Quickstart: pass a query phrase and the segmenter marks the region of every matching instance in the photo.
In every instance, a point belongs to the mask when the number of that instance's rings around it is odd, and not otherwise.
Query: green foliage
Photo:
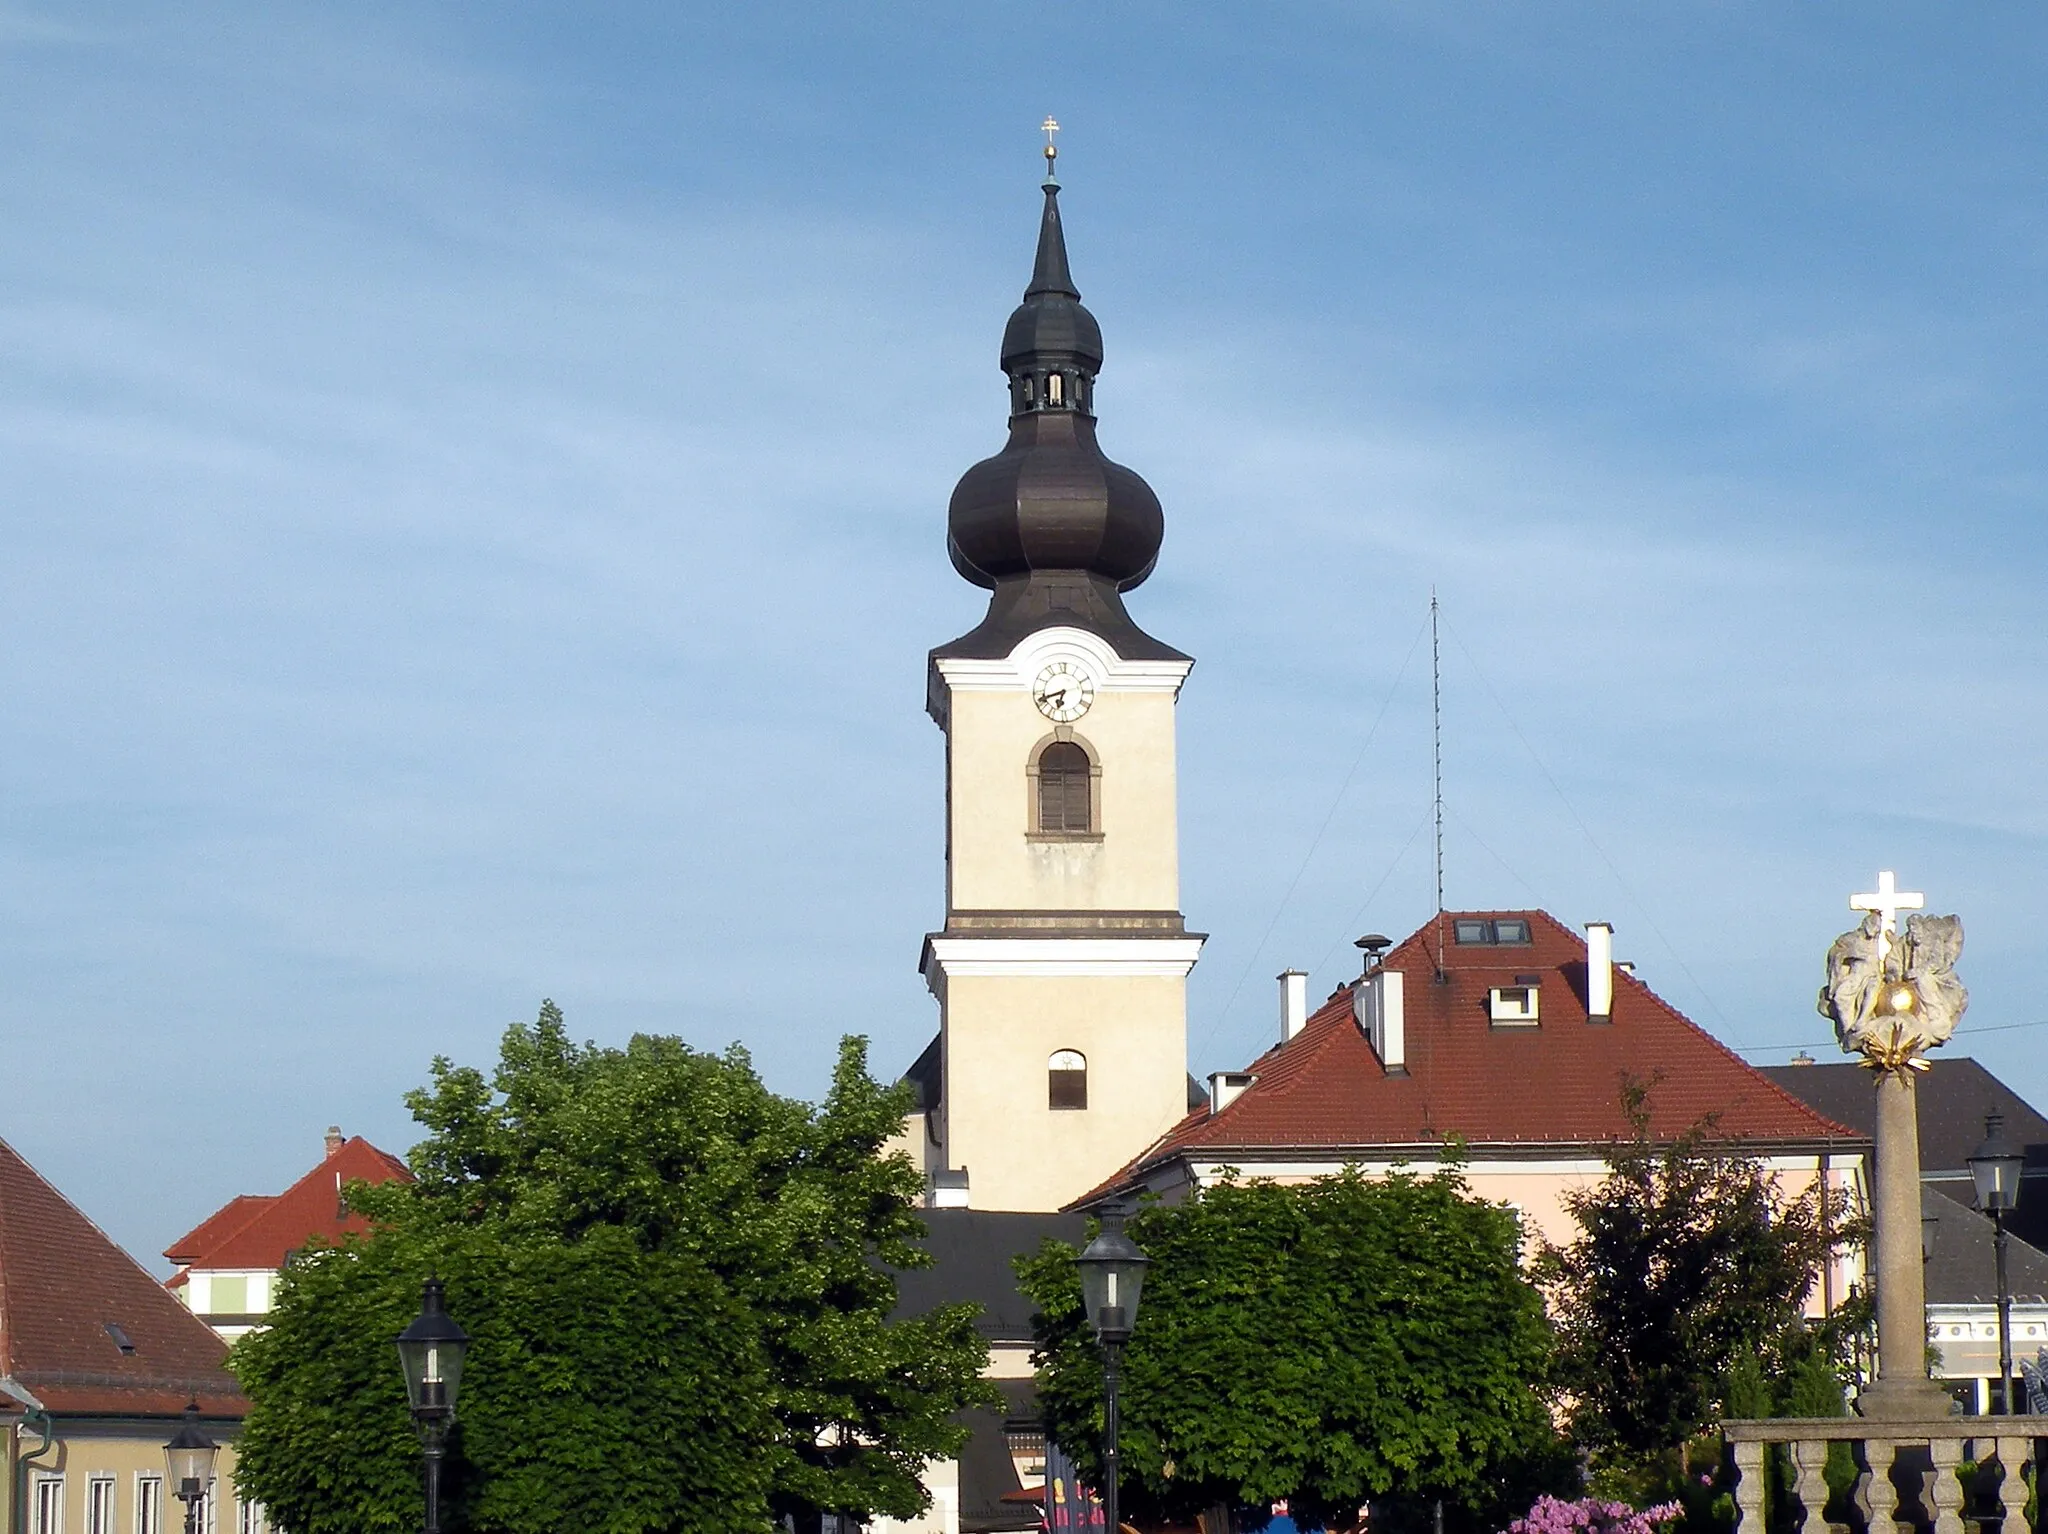
[[[1539,1295],[1518,1273],[1516,1221],[1505,1209],[1471,1199],[1456,1171],[1368,1180],[1354,1171],[1301,1186],[1227,1182],[1175,1207],[1153,1207],[1131,1219],[1128,1232],[1152,1258],[1137,1328],[1126,1352],[1122,1415],[1123,1507],[1132,1518],[1185,1523],[1218,1503],[1257,1510],[1286,1497],[1298,1522],[1345,1526],[1369,1497],[1442,1497],[1462,1507],[1480,1507],[1525,1482],[1557,1447],[1540,1390],[1550,1343]],[[1074,1249],[1054,1241],[1018,1263],[1025,1293],[1038,1305],[1036,1362],[1047,1427],[1090,1477],[1100,1474],[1103,1366],[1081,1306]]]
[[[1819,1345],[1802,1318],[1803,1303],[1828,1252],[1853,1236],[1850,1230],[1824,1228],[1814,1199],[1786,1199],[1763,1164],[1710,1140],[1710,1122],[1661,1147],[1650,1136],[1646,1087],[1630,1082],[1623,1094],[1636,1136],[1611,1152],[1604,1182],[1565,1197],[1582,1233],[1566,1247],[1546,1246],[1536,1269],[1549,1292],[1559,1335],[1559,1377],[1573,1400],[1572,1429],[1596,1454],[1645,1464],[1668,1455],[1721,1412],[1740,1416],[1729,1392],[1768,1400],[1777,1387],[1771,1383]]]
[[[845,1041],[828,1099],[816,1108],[769,1093],[739,1049],[714,1057],[667,1038],[635,1037],[622,1051],[573,1044],[551,1002],[534,1026],[509,1029],[493,1076],[436,1060],[432,1086],[407,1098],[429,1135],[411,1154],[417,1182],[351,1187],[348,1197],[375,1222],[369,1239],[307,1254],[286,1271],[270,1328],[238,1343],[232,1360],[254,1403],[241,1440],[242,1474],[281,1528],[304,1534],[417,1528],[419,1462],[391,1340],[416,1310],[424,1277],[445,1279],[450,1311],[472,1335],[448,1473],[448,1527],[483,1534],[541,1534],[572,1527],[622,1534],[680,1530],[756,1534],[782,1515],[914,1516],[926,1503],[917,1473],[925,1458],[955,1453],[963,1436],[953,1414],[982,1400],[985,1351],[964,1305],[893,1323],[894,1269],[922,1265],[915,1170],[879,1152],[903,1119],[903,1100],[868,1077],[862,1041]]]

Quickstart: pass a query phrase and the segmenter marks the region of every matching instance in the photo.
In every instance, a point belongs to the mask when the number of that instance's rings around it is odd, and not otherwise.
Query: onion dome
[[[1005,327],[1000,363],[1011,384],[1010,438],[1002,452],[969,468],[953,492],[949,510],[949,552],[960,575],[984,588],[1049,571],[1081,576],[1119,593],[1140,584],[1154,568],[1163,537],[1163,514],[1157,496],[1138,474],[1106,459],[1097,444],[1092,389],[1103,358],[1099,325],[1083,304],[1071,277],[1058,204],[1059,184],[1048,174],[1035,265],[1024,299]]]

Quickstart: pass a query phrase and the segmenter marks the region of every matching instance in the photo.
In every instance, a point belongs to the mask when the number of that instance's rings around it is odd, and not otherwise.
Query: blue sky
[[[823,6],[27,6],[0,2],[0,710],[0,1031],[5,1137],[145,1256],[235,1192],[276,1190],[312,1163],[329,1121],[401,1150],[414,1136],[400,1099],[436,1053],[484,1063],[502,1029],[552,995],[585,1037],[669,1030],[711,1048],[742,1039],[779,1089],[817,1092],[840,1032],[868,1033],[878,1069],[900,1070],[936,1027],[914,960],[941,911],[941,740],[922,712],[925,649],[973,625],[982,603],[944,558],[950,485],[1003,439],[996,339],[1029,269],[1040,117],[1058,115],[1074,270],[1107,340],[1102,440],[1161,493],[1169,541],[1133,613],[1199,662],[1181,701],[1184,910],[1212,940],[1191,985],[1193,1067],[1234,1067],[1266,1042],[1278,969],[1311,966],[1318,996],[1351,974],[1360,931],[1409,932],[1431,912],[1427,597],[1442,596],[1448,901],[1614,920],[1619,953],[1705,1027],[1764,1062],[1828,1040],[1811,1006],[1824,949],[1881,866],[1967,922],[1968,1051],[2046,1100],[2037,922],[2048,837],[2043,623],[2048,163],[2040,129],[2048,26],[2035,9],[1741,5]]]

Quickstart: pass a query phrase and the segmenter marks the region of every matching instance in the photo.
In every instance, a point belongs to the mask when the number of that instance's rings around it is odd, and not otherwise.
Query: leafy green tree
[[[1304,1185],[1228,1181],[1178,1205],[1150,1207],[1126,1227],[1153,1260],[1125,1366],[1121,1442],[1123,1508],[1136,1519],[1185,1522],[1219,1504],[1252,1511],[1254,1521],[1282,1497],[1302,1525],[1346,1526],[1368,1498],[1442,1498],[1475,1509],[1492,1501],[1557,1446],[1542,1391],[1550,1339],[1539,1294],[1519,1274],[1517,1223],[1506,1209],[1472,1199],[1456,1169],[1370,1180],[1353,1171]],[[1100,1474],[1102,1366],[1081,1304],[1074,1248],[1051,1241],[1018,1264],[1025,1292],[1035,1302],[1040,1397],[1049,1430],[1089,1476]]]
[[[1803,1305],[1830,1251],[1854,1235],[1851,1227],[1824,1225],[1815,1197],[1787,1197],[1761,1162],[1713,1139],[1711,1121],[1663,1144],[1651,1137],[1647,1085],[1630,1081],[1622,1094],[1635,1134],[1611,1152],[1603,1182],[1565,1197],[1581,1233],[1565,1246],[1546,1245],[1537,1265],[1557,1325],[1559,1378],[1573,1401],[1571,1423],[1578,1440],[1624,1464],[1639,1465],[1672,1454],[1720,1413],[1732,1393],[1747,1410],[1783,1397],[1798,1374],[1803,1396],[1815,1398],[1821,1376],[1803,1362],[1827,1347],[1827,1337],[1808,1330]]]
[[[808,1527],[822,1514],[914,1516],[926,1502],[917,1474],[926,1458],[955,1453],[964,1435],[953,1414],[982,1400],[984,1351],[967,1305],[893,1323],[894,1269],[921,1265],[918,1176],[905,1159],[880,1154],[904,1116],[902,1095],[871,1080],[862,1040],[844,1042],[829,1096],[817,1108],[770,1093],[739,1049],[710,1056],[670,1038],[636,1036],[623,1050],[573,1044],[551,1002],[534,1025],[509,1029],[493,1075],[436,1060],[431,1086],[407,1098],[429,1135],[410,1155],[416,1181],[347,1190],[374,1225],[369,1238],[303,1254],[285,1273],[269,1328],[239,1342],[231,1358],[253,1402],[240,1444],[244,1482],[291,1534],[415,1529],[419,1464],[391,1339],[416,1310],[424,1277],[444,1278],[450,1311],[471,1334],[447,1486],[449,1527],[484,1534],[549,1534],[572,1527],[626,1534],[680,1531],[757,1534],[785,1514]]]

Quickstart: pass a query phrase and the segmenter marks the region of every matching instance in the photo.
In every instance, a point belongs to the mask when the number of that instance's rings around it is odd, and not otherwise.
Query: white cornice
[[[1178,935],[1167,937],[928,937],[921,968],[934,995],[942,995],[946,980],[958,977],[1011,977],[1056,978],[1081,977],[1185,978],[1198,959],[1204,938]]]
[[[1012,691],[1027,687],[1045,667],[1058,659],[1084,666],[1096,680],[1097,692],[1178,693],[1194,662],[1123,660],[1107,642],[1086,630],[1062,626],[1038,630],[1021,641],[1007,657],[996,659],[940,658],[933,663],[948,688],[954,691]]]

